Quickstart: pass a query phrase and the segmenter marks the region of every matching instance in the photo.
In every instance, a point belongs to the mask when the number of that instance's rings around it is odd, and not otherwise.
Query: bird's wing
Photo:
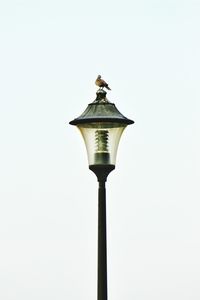
[[[104,84],[102,85],[107,86],[108,85],[105,80],[101,79],[101,84]]]

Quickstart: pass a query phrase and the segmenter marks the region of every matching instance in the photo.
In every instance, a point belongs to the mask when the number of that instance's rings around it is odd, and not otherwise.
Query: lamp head
[[[80,131],[83,137],[86,146],[89,166],[90,168],[93,166],[115,166],[116,160],[117,151],[120,139],[123,132],[127,125],[135,123],[121,114],[113,103],[110,103],[106,97],[106,92],[101,90],[102,91],[97,91],[97,96],[95,100],[87,106],[86,110],[77,118],[70,122],[71,125],[76,125]]]

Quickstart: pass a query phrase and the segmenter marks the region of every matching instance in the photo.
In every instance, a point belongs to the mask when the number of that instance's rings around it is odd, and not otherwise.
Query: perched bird
[[[96,85],[103,89],[104,87],[109,90],[111,90],[108,85],[101,77],[101,75],[98,75],[98,76],[95,82]]]

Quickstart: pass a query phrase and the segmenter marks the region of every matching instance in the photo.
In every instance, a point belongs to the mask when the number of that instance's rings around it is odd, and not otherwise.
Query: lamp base
[[[97,177],[97,178],[99,182],[106,182],[107,178],[107,177],[111,171],[115,169],[115,165],[109,164],[104,165],[100,164],[102,165],[94,164],[96,165],[89,165],[89,169],[93,172],[94,172]]]

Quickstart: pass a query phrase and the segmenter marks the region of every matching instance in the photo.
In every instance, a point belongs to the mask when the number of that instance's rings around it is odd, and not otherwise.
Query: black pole
[[[105,181],[99,181],[98,200],[98,276],[97,299],[100,300],[107,300],[107,247],[106,226],[106,196]]]
[[[107,247],[106,224],[106,190],[105,186],[108,174],[116,167],[113,165],[93,165],[88,167],[96,174],[99,183],[98,196],[98,267],[97,290],[97,300],[107,300]]]

